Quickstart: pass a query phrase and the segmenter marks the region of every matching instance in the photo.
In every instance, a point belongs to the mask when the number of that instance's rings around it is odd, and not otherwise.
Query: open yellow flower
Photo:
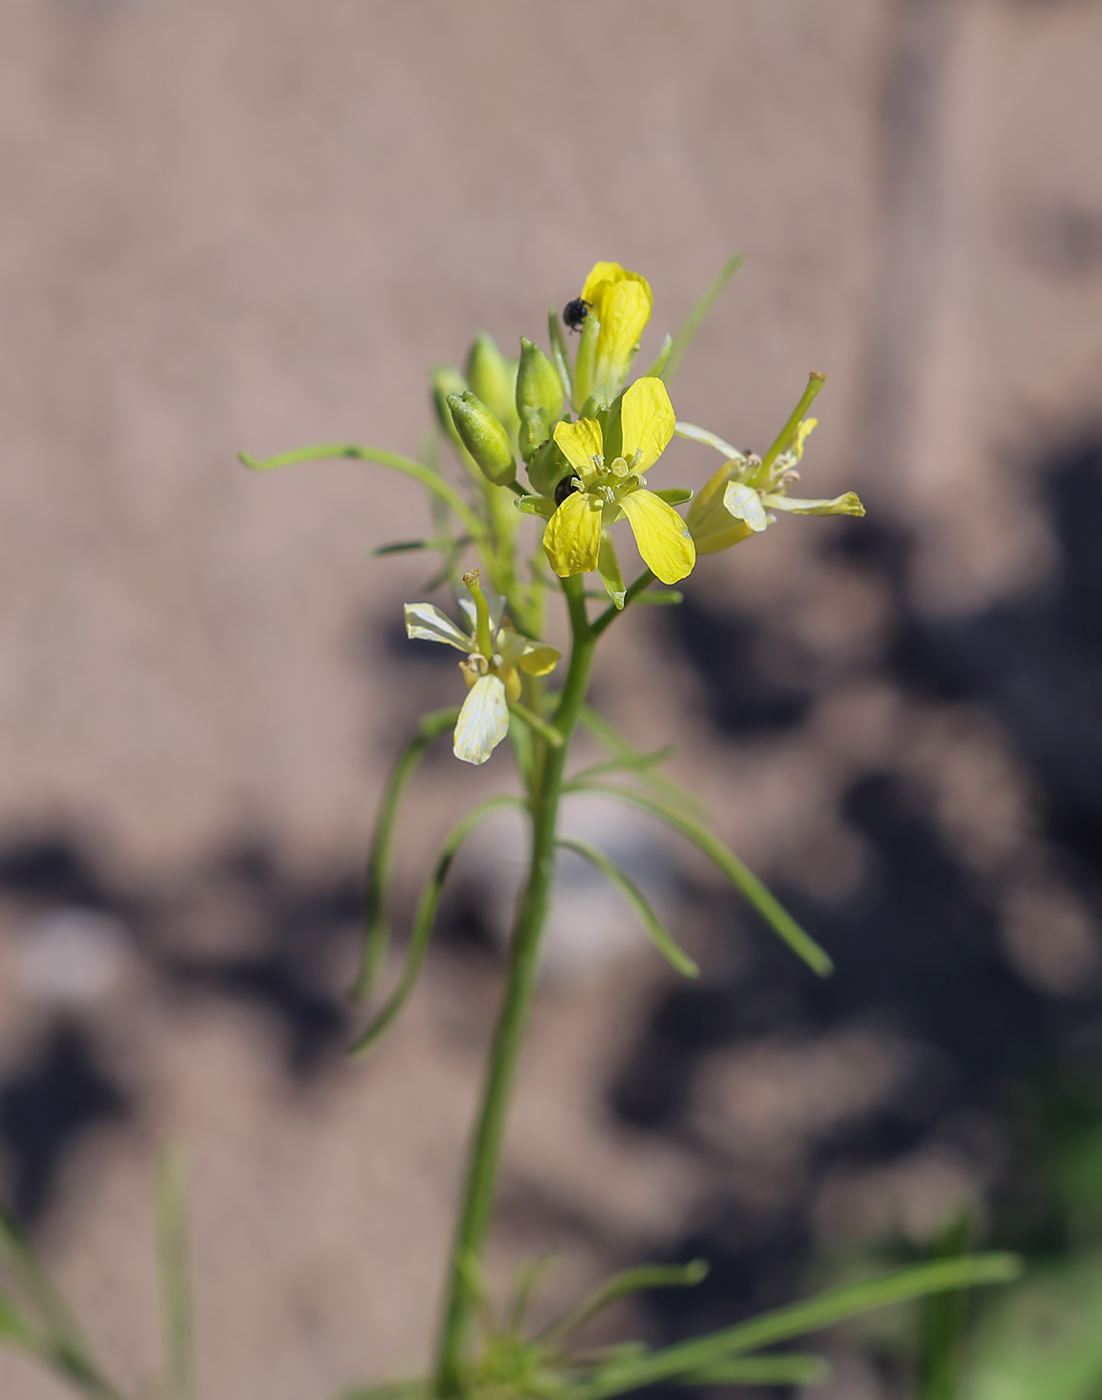
[[[786,450],[762,458],[741,452],[711,432],[680,421],[676,426],[677,435],[714,447],[727,459],[694,498],[686,519],[699,555],[722,551],[763,530],[775,520],[772,510],[801,515],[865,515],[865,509],[855,492],[847,492],[835,498],[803,499],[788,496],[788,486],[799,479],[798,465],[802,458],[806,439],[818,424],[815,418],[800,419],[792,429]]]
[[[466,633],[441,610],[430,603],[405,604],[404,612],[408,637],[447,644],[467,655],[458,663],[469,690],[454,731],[453,751],[458,759],[474,764],[484,763],[509,730],[509,703],[518,701],[522,692],[519,671],[538,676],[552,671],[561,654],[556,648],[531,640],[515,632],[502,614],[503,599],[482,593],[476,571],[464,577],[471,591],[458,593],[458,602],[470,629]]]
[[[590,307],[579,356],[579,366],[584,383],[578,387],[579,397],[576,401],[580,407],[592,391],[606,403],[613,399],[626,378],[643,332],[650,318],[653,300],[650,284],[639,274],[625,269],[616,262],[598,262],[588,274],[580,296]],[[590,366],[584,363],[592,352]]]
[[[621,454],[605,462],[603,429],[596,419],[583,419],[574,424],[558,423],[553,439],[576,472],[575,486],[550,517],[543,536],[543,547],[553,570],[562,577],[599,569],[613,600],[622,605],[624,590],[608,529],[615,521],[627,517],[641,556],[656,577],[669,585],[687,576],[695,565],[696,552],[683,519],[659,494],[646,489],[645,473],[658,459],[674,434],[675,416],[664,384],[658,378],[642,378],[626,389],[621,402]]]

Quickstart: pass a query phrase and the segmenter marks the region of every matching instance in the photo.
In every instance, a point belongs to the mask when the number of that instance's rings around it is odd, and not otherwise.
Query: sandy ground
[[[148,958],[148,926],[163,946],[244,952],[265,942],[226,906],[192,909],[190,889],[220,852],[267,842],[289,887],[323,887],[359,862],[383,768],[415,705],[447,703],[449,673],[400,659],[388,637],[424,575],[416,561],[370,558],[372,546],[422,529],[417,491],[372,467],[336,462],[256,478],[233,460],[315,441],[357,440],[414,452],[427,425],[425,367],[460,360],[475,329],[541,338],[547,305],[569,299],[598,256],[645,271],[655,289],[654,345],[734,249],[748,261],[698,340],[674,394],[678,412],[748,446],[767,443],[813,367],[831,374],[804,480],[810,495],[858,488],[874,512],[920,529],[914,588],[932,617],[982,605],[1043,576],[1052,550],[1026,465],[1043,446],[1097,422],[1102,361],[1102,189],[1098,161],[1102,6],[1093,0],[564,0],[551,4],[267,0],[5,0],[0,11],[0,745],[0,825],[9,846],[62,833],[154,919],[113,906],[85,981],[65,977],[73,929],[53,964],[30,955],[46,914],[27,900],[5,903],[0,1048],[12,1084],[61,1023],[94,1029],[97,1061],[128,1104],[66,1156],[40,1224],[43,1246],[128,1383],[156,1366],[150,1186],[155,1143],[180,1138],[191,1154],[203,1396],[297,1400],[418,1366],[429,1340],[452,1194],[494,997],[488,963],[442,954],[393,1041],[367,1067],[340,1065],[331,1044],[309,1076],[285,1071],[279,1032],[263,1012],[173,989]],[[608,951],[574,958],[541,1005],[510,1147],[498,1272],[554,1239],[566,1254],[547,1304],[685,1226],[706,1183],[699,1158],[627,1137],[604,1112],[604,1075],[667,974],[611,934]],[[711,747],[698,680],[672,662],[647,618],[611,643],[601,699],[641,744],[680,740],[679,776],[699,790],[745,857],[776,869],[815,830],[829,853],[806,881],[845,879],[845,854],[825,815],[851,764],[898,741],[890,701],[859,686],[838,691],[813,736],[749,754]],[[876,591],[821,580],[797,529],[780,530],[699,570],[700,596],[784,613],[823,657],[858,653],[880,618]],[[428,839],[494,780],[441,763],[428,768],[409,826]],[[882,1092],[859,1047],[838,1049],[841,1104]],[[59,1386],[0,1358],[0,1389],[14,1400],[47,1400]],[[740,1065],[709,1080],[714,1123],[742,1074],[785,1085],[783,1070]],[[956,796],[962,829],[987,828],[986,790]],[[321,979],[336,988],[350,967],[350,939],[338,936]],[[703,468],[685,444],[670,459],[682,476]]]

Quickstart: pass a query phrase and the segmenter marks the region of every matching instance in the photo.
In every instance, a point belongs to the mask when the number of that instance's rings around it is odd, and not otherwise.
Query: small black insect
[[[579,331],[582,327],[590,308],[590,303],[581,298],[577,298],[567,303],[563,310],[562,316],[565,325],[572,331]]]
[[[556,505],[562,505],[568,496],[578,489],[579,481],[577,477],[569,475],[562,478],[556,486],[554,497]]]

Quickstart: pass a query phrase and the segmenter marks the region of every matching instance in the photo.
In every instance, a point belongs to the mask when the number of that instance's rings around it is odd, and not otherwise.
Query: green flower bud
[[[554,499],[557,487],[564,478],[574,475],[574,469],[553,439],[548,439],[535,451],[527,465],[527,473],[533,489],[541,495]]]
[[[462,446],[447,402],[449,395],[462,395],[468,387],[462,375],[454,367],[447,366],[434,369],[431,375],[431,389],[434,408],[440,425],[445,434],[458,446]]]
[[[515,407],[517,363],[503,356],[491,336],[485,332],[480,332],[471,345],[466,366],[467,383],[473,393],[481,400],[509,431],[515,433],[518,421]],[[463,392],[460,388],[448,392]]]
[[[550,436],[553,428],[561,416],[563,407],[563,389],[559,375],[551,361],[537,346],[522,336],[521,341],[522,347],[516,385],[516,407],[520,422],[519,441],[521,454],[526,463],[531,460],[535,452]]]
[[[487,479],[499,486],[509,485],[515,478],[516,470],[510,438],[505,428],[473,392],[467,391],[461,395],[449,394],[446,401],[461,442]]]

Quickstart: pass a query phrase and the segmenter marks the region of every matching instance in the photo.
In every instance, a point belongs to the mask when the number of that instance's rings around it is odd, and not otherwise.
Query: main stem
[[[595,640],[586,613],[582,575],[562,580],[569,611],[573,642],[568,672],[553,723],[565,739],[561,749],[542,744],[543,758],[533,793],[531,862],[527,882],[519,900],[510,948],[507,982],[491,1047],[479,1117],[469,1154],[464,1192],[448,1273],[446,1297],[438,1352],[435,1389],[440,1400],[460,1394],[477,1273],[492,1219],[499,1160],[515,1073],[536,984],[540,937],[548,909],[554,868],[558,805],[569,741],[585,696]]]

